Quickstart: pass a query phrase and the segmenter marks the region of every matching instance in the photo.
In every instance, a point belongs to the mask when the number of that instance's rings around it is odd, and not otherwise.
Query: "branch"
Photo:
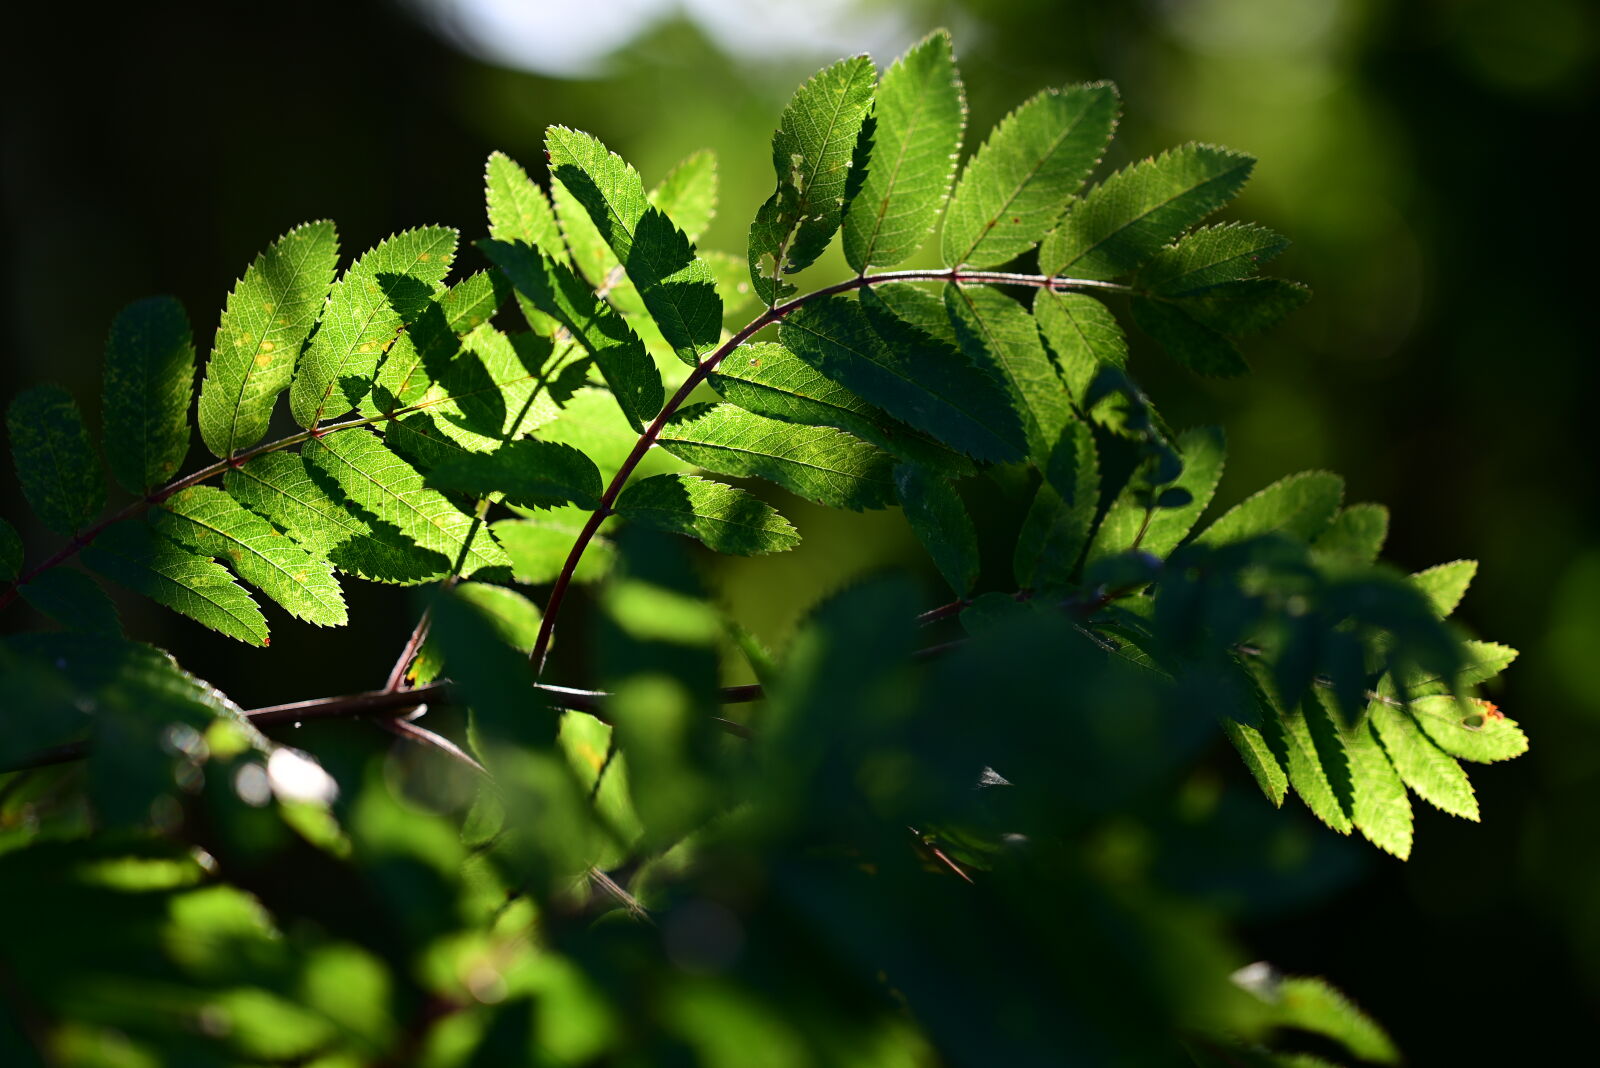
[[[830,296],[892,282],[933,281],[960,283],[1017,285],[1055,290],[1094,289],[1123,293],[1133,293],[1132,287],[1107,281],[988,271],[965,271],[959,268],[900,271],[858,276],[805,294],[765,310],[701,361],[642,433],[604,491],[599,504],[582,527],[552,587],[530,659],[534,666],[536,678],[542,674],[556,618],[579,562],[602,522],[612,513],[612,507],[630,477],[661,433],[666,423],[731,352],[766,327],[782,321],[789,314],[808,303]]]

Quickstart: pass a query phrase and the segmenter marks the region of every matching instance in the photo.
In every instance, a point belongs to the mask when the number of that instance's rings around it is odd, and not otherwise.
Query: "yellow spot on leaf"
[[[264,368],[269,366],[274,362],[274,358],[269,352],[262,352],[255,357],[254,361],[257,367]]]

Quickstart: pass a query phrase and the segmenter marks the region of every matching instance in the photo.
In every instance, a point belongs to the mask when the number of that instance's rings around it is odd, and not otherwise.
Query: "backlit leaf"
[[[800,540],[791,524],[770,506],[742,490],[694,476],[665,473],[631,483],[618,498],[615,512],[625,519],[696,538],[714,551],[736,555],[754,555],[791,550]]]
[[[124,488],[141,495],[174,476],[188,450],[190,435],[188,411],[193,395],[195,356],[190,327],[182,305],[170,297],[154,297],[124,307],[113,322],[106,348],[103,415],[106,439],[117,444],[106,456],[111,473]]]
[[[263,646],[269,642],[266,621],[248,594],[219,563],[182,549],[140,521],[124,521],[108,527],[81,554],[89,569],[223,634],[252,645]]]

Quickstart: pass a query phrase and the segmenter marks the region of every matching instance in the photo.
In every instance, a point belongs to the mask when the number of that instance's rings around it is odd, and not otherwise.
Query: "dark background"
[[[1598,16],[1580,0],[1444,0],[1399,4],[1345,0],[1207,0],[1102,4],[996,0],[888,5],[860,2],[891,57],[932,27],[951,25],[973,109],[968,142],[1043,85],[1110,77],[1122,87],[1126,114],[1112,166],[1187,139],[1217,141],[1258,155],[1257,177],[1231,216],[1261,220],[1296,239],[1278,271],[1311,283],[1318,298],[1284,328],[1246,348],[1257,373],[1249,379],[1203,383],[1145,359],[1136,369],[1173,423],[1223,422],[1233,455],[1222,493],[1230,501],[1291,470],[1325,466],[1347,475],[1352,498],[1385,501],[1393,512],[1390,558],[1410,568],[1474,556],[1484,567],[1460,614],[1467,626],[1524,651],[1496,699],[1534,738],[1527,758],[1476,773],[1486,823],[1471,827],[1418,805],[1418,847],[1407,865],[1369,851],[1363,880],[1322,906],[1246,929],[1246,944],[1284,968],[1327,974],[1385,1022],[1417,1063],[1524,1061],[1536,1049],[1587,1046],[1600,1000],[1600,561],[1591,455],[1594,181],[1582,144],[1593,133]],[[96,426],[100,351],[110,319],[124,302],[162,291],[185,301],[204,355],[226,291],[257,250],[301,220],[335,218],[347,257],[399,228],[439,221],[482,236],[482,160],[495,147],[536,164],[544,125],[557,120],[592,130],[655,179],[695,147],[717,149],[723,178],[722,214],[701,244],[738,251],[749,216],[771,187],[766,142],[782,104],[803,75],[845,51],[797,32],[791,55],[731,56],[681,15],[646,28],[594,73],[561,79],[484,63],[453,42],[447,3],[282,1],[221,15],[214,6],[128,5],[93,12],[39,4],[8,13],[4,103],[0,397],[45,379],[68,385]],[[409,593],[350,584],[353,627],[337,633],[280,625],[270,651],[251,651],[131,602],[123,607],[130,633],[167,646],[247,706],[379,685],[415,614]],[[729,608],[777,644],[807,604],[855,572],[912,556],[897,514],[836,517],[799,509],[809,546],[783,559],[729,562],[713,578]],[[27,525],[12,478],[0,502],[38,557],[52,541]],[[602,2],[572,7],[612,18]]]

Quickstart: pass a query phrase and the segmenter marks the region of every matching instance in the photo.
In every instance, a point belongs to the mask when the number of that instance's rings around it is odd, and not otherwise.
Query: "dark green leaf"
[[[1132,315],[1135,322],[1143,331],[1159,343],[1169,356],[1197,374],[1219,377],[1232,377],[1248,373],[1249,367],[1232,341],[1198,321],[1183,308],[1173,303],[1136,297],[1131,302]]]
[[[980,564],[977,537],[972,519],[961,499],[949,481],[919,466],[902,463],[893,470],[897,493],[907,521],[939,571],[958,597],[967,598],[976,582]]]
[[[662,429],[657,443],[670,454],[704,469],[724,475],[765,478],[801,496],[835,507],[856,510],[886,506],[893,499],[892,458],[882,451],[843,432],[827,427],[807,427],[768,419],[729,404],[690,406],[679,411]]]
[[[921,246],[943,207],[951,189],[966,118],[966,104],[948,33],[938,30],[913,47],[886,71],[876,93],[871,124],[872,143],[866,176],[852,176],[860,185],[845,210],[842,245],[849,265],[860,273],[870,266],[887,267],[897,265]]]
[[[569,445],[554,442],[525,439],[506,443],[494,452],[468,454],[430,471],[426,478],[427,484],[436,488],[463,492],[474,498],[483,498],[502,492],[507,503],[532,508],[546,508],[570,502],[591,510],[597,507],[603,487],[598,469],[583,453]]]
[[[1376,561],[1387,535],[1389,517],[1388,510],[1380,504],[1364,503],[1349,506],[1341,510],[1313,544],[1314,553],[1320,557],[1345,563],[1370,564]]]
[[[18,592],[30,605],[70,630],[117,636],[121,634],[121,624],[115,607],[103,590],[83,572],[57,566],[41,573],[19,588]]]
[[[1272,231],[1254,224],[1228,223],[1199,229],[1157,253],[1140,271],[1134,283],[1135,288],[1160,296],[1180,296],[1194,293],[1209,287],[1254,275],[1262,264],[1275,257],[1287,247],[1289,241]]]
[[[1060,223],[1041,243],[1039,261],[1042,274],[1108,280],[1138,268],[1184,231],[1232,199],[1248,178],[1254,163],[1253,158],[1213,146],[1189,144],[1131,166],[1107,178],[1070,207]]]
[[[1223,471],[1226,455],[1224,435],[1219,428],[1205,427],[1185,431],[1177,441],[1183,464],[1182,474],[1170,485],[1189,491],[1190,502],[1181,506],[1166,508],[1149,499],[1150,493],[1130,483],[1116,499],[1099,526],[1087,557],[1090,563],[1128,549],[1141,549],[1163,559],[1170,554],[1188,533],[1211,500]]]
[[[1197,537],[1197,543],[1216,546],[1272,533],[1279,533],[1303,541],[1312,541],[1329,525],[1338,509],[1343,492],[1343,479],[1329,472],[1309,471],[1286,477],[1251,496],[1222,515]]]
[[[758,211],[750,231],[748,255],[752,281],[758,294],[769,306],[795,290],[782,277],[805,269],[822,253],[840,226],[857,139],[872,103],[876,72],[869,57],[859,56],[839,61],[816,74],[798,90],[784,111],[772,141],[772,156],[778,187]]]
[[[69,534],[88,524],[106,504],[102,470],[77,405],[69,394],[58,386],[41,384],[18,395],[8,409],[7,418],[14,462],[25,497],[41,521],[55,532]]]
[[[1260,332],[1276,325],[1310,298],[1310,290],[1298,283],[1276,278],[1250,278],[1215,285],[1191,295],[1166,299],[1170,307],[1178,310],[1201,326],[1219,334],[1234,337]]]
[[[780,329],[781,343],[823,374],[900,420],[977,459],[1007,462],[1020,459],[1025,452],[1021,423],[999,386],[952,350],[895,317],[885,308],[870,322],[862,304],[843,297],[832,297],[807,304],[786,317]]]
[[[1110,140],[1118,117],[1119,102],[1115,88],[1106,82],[1042,92],[1005,117],[968,163],[948,206],[942,238],[943,259],[947,266],[987,267],[1006,262],[1031,248],[1049,230],[1100,158]]]
[[[188,409],[193,396],[195,357],[189,322],[181,304],[170,297],[154,297],[124,307],[113,323],[106,347],[103,416],[106,440],[117,444],[106,457],[112,474],[125,489],[141,495],[175,475],[189,447]]]
[[[216,562],[181,549],[140,521],[128,521],[110,525],[82,553],[83,560],[91,570],[225,635],[262,647],[268,643],[267,625],[257,606],[226,570]]]
[[[203,442],[215,455],[226,458],[258,442],[266,432],[277,396],[288,386],[303,345],[324,306],[338,258],[337,238],[332,222],[307,223],[284,235],[258,256],[228,297],[202,384],[197,418]]]
[[[1034,300],[1033,311],[1039,328],[1058,360],[1060,375],[1071,398],[1082,404],[1089,386],[1102,366],[1124,367],[1128,352],[1126,338],[1120,325],[1108,308],[1098,300],[1085,294],[1039,289]]]
[[[1091,431],[1085,423],[1073,419],[1063,427],[1045,469],[1045,477],[1026,516],[1014,552],[1014,575],[1020,587],[1050,589],[1067,585],[1088,541],[1099,502],[1099,477],[1097,457]]]
[[[1005,294],[990,286],[959,286],[952,284],[945,287],[944,300],[962,349],[970,362],[1006,383],[1022,414],[1032,457],[1042,464],[1053,448],[1063,428],[1073,418],[1071,398],[1041,340],[1038,326],[1029,311]]]
[[[756,555],[789,550],[800,542],[795,530],[776,510],[745,491],[694,476],[667,473],[631,483],[618,498],[616,509],[618,516],[660,529],[693,537],[715,551],[736,555]]]

